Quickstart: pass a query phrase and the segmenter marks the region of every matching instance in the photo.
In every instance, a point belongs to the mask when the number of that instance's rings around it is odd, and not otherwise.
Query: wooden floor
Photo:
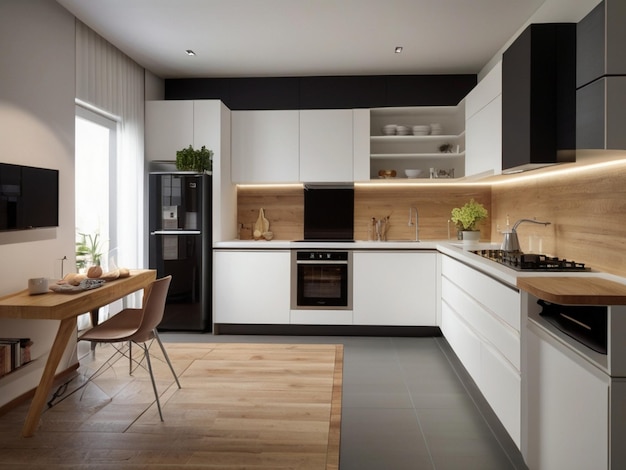
[[[339,469],[343,350],[342,345],[250,344],[170,344],[165,345],[183,388],[178,390],[165,362],[153,360],[165,421],[160,422],[148,374],[141,368],[129,377],[127,359],[119,360],[114,367],[83,389],[62,400],[43,414],[40,426],[33,438],[22,438],[19,433],[28,408],[25,404],[0,417],[0,468],[22,469],[65,468],[111,469],[197,468],[274,470],[281,469]],[[80,372],[90,374],[98,362],[109,357],[111,350],[97,347],[93,364],[86,367],[91,358],[81,360]],[[82,376],[74,379],[68,387],[69,393],[85,380]],[[156,357],[161,357],[156,343],[151,350]]]

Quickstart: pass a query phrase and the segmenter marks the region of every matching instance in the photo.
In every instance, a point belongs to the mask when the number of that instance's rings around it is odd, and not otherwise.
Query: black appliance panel
[[[304,185],[304,239],[308,241],[353,241],[354,237],[354,186],[350,184],[339,185],[308,184]]]
[[[211,202],[212,182],[210,176],[185,172],[159,172],[149,174],[149,192],[150,196],[149,219],[150,232],[149,247],[149,268],[157,270],[157,278],[172,274],[172,281],[168,294],[163,320],[159,326],[160,330],[206,331],[211,329],[211,301],[212,297],[211,262]]]
[[[350,252],[334,251],[298,251],[293,254],[292,297],[292,309],[352,309],[352,288],[351,281],[352,261]]]
[[[601,354],[607,355],[608,321],[608,310],[606,306],[581,306],[561,305],[548,302],[540,299],[537,302],[542,308],[540,315],[561,331],[584,345]]]

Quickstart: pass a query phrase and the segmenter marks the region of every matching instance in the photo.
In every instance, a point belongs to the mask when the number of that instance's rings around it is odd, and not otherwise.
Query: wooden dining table
[[[22,436],[27,437],[33,436],[38,425],[44,407],[54,381],[56,371],[62,357],[75,331],[77,317],[84,313],[91,312],[135,292],[147,288],[156,278],[156,270],[131,270],[129,276],[106,282],[100,287],[83,291],[70,293],[49,292],[38,295],[29,295],[28,290],[22,291],[4,296],[0,298],[0,318],[5,318],[47,320],[60,320],[59,325],[39,383],[37,387],[22,429]]]

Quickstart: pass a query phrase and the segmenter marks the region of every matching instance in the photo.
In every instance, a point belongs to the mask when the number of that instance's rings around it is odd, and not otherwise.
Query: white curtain
[[[143,267],[144,234],[143,226],[144,172],[144,69],[84,24],[76,19],[76,94],[77,102],[85,104],[95,110],[100,110],[118,118],[118,141],[116,169],[116,184],[117,190],[113,220],[118,246],[111,248],[119,267],[138,268]],[[142,298],[138,295],[126,301],[129,306],[137,306]]]

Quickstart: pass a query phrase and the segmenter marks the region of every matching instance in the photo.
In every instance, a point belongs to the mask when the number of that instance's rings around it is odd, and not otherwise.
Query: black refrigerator
[[[158,329],[164,331],[210,331],[212,324],[211,306],[212,300],[211,260],[212,238],[212,208],[211,204],[212,182],[210,175],[187,172],[150,172],[149,177],[149,268],[157,270],[157,278],[172,275],[164,316]]]

